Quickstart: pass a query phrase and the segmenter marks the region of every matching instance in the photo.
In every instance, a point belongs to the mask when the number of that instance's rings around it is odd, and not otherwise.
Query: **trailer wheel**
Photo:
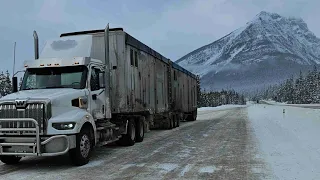
[[[178,121],[175,114],[173,114],[172,118],[173,116],[173,128],[174,128],[178,127],[177,122]]]
[[[93,145],[90,129],[84,127],[76,137],[76,148],[72,149],[69,151],[69,155],[73,164],[80,166],[87,164],[89,161]]]
[[[171,125],[170,129],[174,129],[175,127],[175,120],[173,115],[171,115],[170,119]]]
[[[196,121],[197,116],[197,112],[195,111],[192,112],[192,113],[187,116],[187,121]]]
[[[168,118],[169,122],[168,129],[173,129],[174,123],[172,116],[171,116]]]
[[[19,163],[19,161],[20,161],[22,157],[14,156],[1,156],[0,158],[2,162],[6,164],[11,165]]]
[[[135,144],[136,138],[136,129],[135,124],[133,120],[130,120],[128,121],[127,134],[123,135],[117,142],[119,145],[128,146],[133,146]]]
[[[176,113],[175,117],[177,122],[177,127],[181,126],[180,125],[180,118]]]
[[[136,142],[142,142],[144,138],[145,129],[144,128],[144,118],[140,118],[142,119],[138,119],[136,122]]]
[[[192,121],[196,121],[197,117],[197,111],[194,111],[192,114]]]

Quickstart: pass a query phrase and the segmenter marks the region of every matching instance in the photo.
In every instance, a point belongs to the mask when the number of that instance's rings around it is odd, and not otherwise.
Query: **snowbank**
[[[244,107],[248,107],[245,105],[221,105],[223,106],[211,107],[204,107],[198,108],[198,112],[205,111],[221,110],[225,110],[235,108]]]
[[[262,154],[261,155],[266,161],[270,165],[276,179],[320,179],[320,130],[320,110],[293,107],[257,105],[253,105],[248,108],[249,121],[260,146]],[[285,109],[285,113],[283,113],[283,109]]]
[[[297,107],[308,108],[320,109],[320,104],[291,104],[281,103],[274,101],[260,101],[263,103],[271,105],[274,105],[287,106]]]

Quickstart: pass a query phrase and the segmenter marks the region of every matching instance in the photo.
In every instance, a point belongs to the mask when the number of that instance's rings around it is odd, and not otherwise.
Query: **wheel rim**
[[[131,123],[131,139],[134,140],[135,140],[135,127],[133,123]]]
[[[144,133],[144,127],[143,122],[140,122],[140,137],[143,137]]]
[[[85,134],[81,137],[80,144],[80,150],[82,157],[86,158],[87,157],[88,157],[91,146],[89,137],[87,137],[89,136]]]

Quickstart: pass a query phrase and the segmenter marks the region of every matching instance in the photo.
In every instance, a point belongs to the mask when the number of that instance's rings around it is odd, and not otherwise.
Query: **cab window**
[[[99,75],[101,71],[100,69],[96,68],[92,68],[91,74],[91,78],[90,83],[91,91],[95,91],[100,89],[99,80]]]

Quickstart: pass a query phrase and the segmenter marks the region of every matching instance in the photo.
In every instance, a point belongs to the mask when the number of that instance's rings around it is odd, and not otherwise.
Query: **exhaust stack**
[[[105,118],[111,118],[111,108],[112,108],[110,92],[110,67],[109,50],[109,23],[108,23],[104,31],[104,35],[105,53],[105,93],[106,101],[105,114]]]
[[[33,32],[34,40],[34,46],[35,60],[39,59],[39,41],[38,36],[36,31]]]

